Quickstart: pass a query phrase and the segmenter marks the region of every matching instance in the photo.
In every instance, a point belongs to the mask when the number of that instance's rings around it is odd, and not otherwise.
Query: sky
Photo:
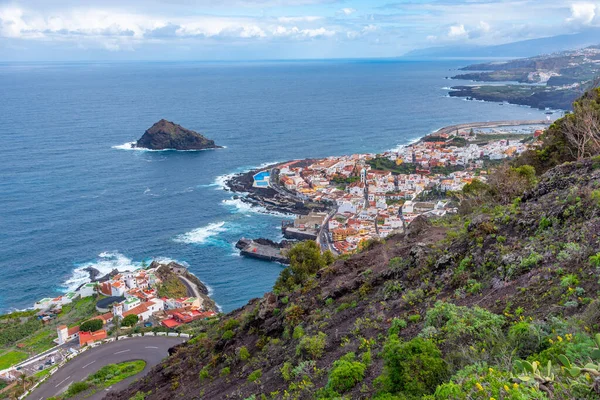
[[[0,0],[0,61],[163,60],[233,60],[397,57],[411,50],[437,46],[490,45],[577,32],[600,25],[600,1],[536,0],[230,0]]]

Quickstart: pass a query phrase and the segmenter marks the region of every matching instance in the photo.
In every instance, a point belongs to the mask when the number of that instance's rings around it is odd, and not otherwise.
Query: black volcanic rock
[[[194,131],[186,129],[179,125],[164,119],[161,119],[145,132],[143,136],[136,142],[135,147],[156,150],[174,149],[175,150],[199,150],[215,148],[222,147],[215,145],[214,141],[206,138],[200,134]]]

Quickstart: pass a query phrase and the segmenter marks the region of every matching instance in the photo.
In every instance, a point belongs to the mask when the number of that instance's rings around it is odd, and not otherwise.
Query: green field
[[[27,353],[22,352],[18,351],[8,351],[0,356],[0,370],[3,370],[12,366],[18,363],[27,359],[28,357]]]

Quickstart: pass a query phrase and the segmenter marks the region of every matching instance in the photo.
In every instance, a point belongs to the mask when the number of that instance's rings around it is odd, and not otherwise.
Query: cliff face
[[[562,338],[566,333],[584,336],[600,322],[600,300],[594,300],[600,288],[596,263],[600,266],[600,158],[559,166],[547,172],[534,187],[509,204],[492,203],[480,205],[464,215],[432,220],[417,218],[405,233],[366,246],[364,251],[348,258],[342,257],[294,287],[277,289],[214,322],[202,325],[189,343],[174,348],[171,356],[124,392],[107,395],[109,399],[145,398],[150,399],[205,399],[294,398],[298,399],[331,398],[368,399],[382,393],[404,399],[416,399],[415,393],[432,395],[436,386],[452,379],[453,395],[438,394],[427,399],[509,398],[492,390],[524,391],[524,396],[510,398],[568,399],[575,387],[565,388],[567,378],[557,377],[550,394],[511,378],[513,359],[533,357],[538,360],[566,352]],[[423,344],[410,339],[419,336],[440,349],[427,360],[441,357],[445,369],[434,385],[411,386],[397,383],[432,375],[420,375],[420,370],[436,363],[426,362],[416,365],[407,374],[388,379],[401,362],[387,349],[399,346],[391,337],[397,335],[415,348]],[[296,268],[310,262],[306,257]],[[495,379],[496,390],[487,379]],[[560,348],[556,336],[561,335]]]
[[[161,119],[145,132],[143,136],[136,142],[135,147],[157,150],[173,149],[176,150],[199,150],[217,148],[222,147],[215,145],[214,141],[206,138],[200,134],[194,131],[186,129],[179,125],[164,119]]]

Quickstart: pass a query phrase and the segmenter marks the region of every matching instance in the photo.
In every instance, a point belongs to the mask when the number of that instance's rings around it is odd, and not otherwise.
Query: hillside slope
[[[558,354],[567,354],[571,360],[585,362],[593,346],[588,333],[598,327],[600,315],[598,299],[600,255],[600,158],[565,164],[549,170],[521,196],[511,199],[474,196],[463,215],[434,220],[416,219],[405,235],[398,235],[380,243],[372,243],[361,253],[334,262],[313,252],[310,244],[304,244],[287,275],[277,281],[276,290],[217,320],[197,325],[198,335],[189,343],[172,350],[174,354],[138,383],[109,399],[147,398],[152,399],[341,398],[436,398],[539,398],[568,398],[578,390],[579,398],[598,398],[593,389],[594,376],[568,378],[561,376],[543,381],[511,377],[516,360],[528,358],[558,364]],[[310,268],[319,269],[313,276]]]

